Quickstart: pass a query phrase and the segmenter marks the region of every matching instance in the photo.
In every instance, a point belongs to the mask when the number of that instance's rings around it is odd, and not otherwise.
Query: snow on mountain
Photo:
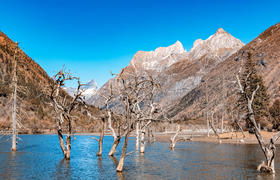
[[[186,50],[183,47],[182,43],[178,41],[176,41],[176,43],[170,46],[166,47],[160,47],[156,49],[153,51],[147,51],[149,52],[143,51],[138,51],[133,58],[129,64],[138,68],[142,68],[145,70],[150,70],[161,71],[161,70],[170,66],[175,63],[180,59],[176,57],[179,55],[184,56],[188,54]]]
[[[138,51],[133,58],[129,64],[133,66],[138,70],[152,70],[158,72],[160,72],[165,69],[169,67],[173,64],[183,59],[189,59],[190,61],[194,61],[204,56],[215,57],[221,60],[225,59],[245,45],[240,40],[235,38],[223,29],[219,28],[214,35],[212,35],[206,40],[199,39],[195,41],[192,48],[189,53],[184,49],[182,44],[180,41],[176,41],[176,43],[167,47],[160,47],[152,51]]]
[[[195,88],[199,86],[202,78],[206,75],[218,64],[240,49],[244,44],[239,40],[235,38],[221,28],[220,28],[206,40],[199,39],[194,42],[192,49],[188,52],[184,49],[182,43],[178,41],[175,43],[167,47],[160,47],[152,51],[138,51],[134,56],[129,65],[124,69],[128,71],[132,68],[136,68],[140,75],[142,71],[147,71],[152,72],[154,76],[158,79],[161,85],[161,91],[157,96],[157,100],[162,104],[163,108],[167,107],[167,108],[186,94],[190,92]],[[100,94],[106,94],[108,87],[108,82],[102,87],[100,88],[95,96],[89,100],[89,103],[96,105],[94,106],[102,107],[104,102]]]
[[[198,59],[205,55],[210,55],[223,58],[224,59],[228,57],[245,45],[240,40],[235,38],[224,30],[225,29],[219,28],[214,35],[211,35],[208,39],[204,40],[199,39],[194,42],[193,47],[190,51],[190,53],[189,53],[191,61]]]
[[[91,97],[96,94],[96,93],[98,89],[98,85],[97,84],[94,80],[90,80],[88,83],[81,87],[83,88],[81,88],[83,91],[83,93],[82,93],[85,97],[86,101]],[[76,88],[70,87],[64,87],[64,88],[68,93],[69,95],[74,96],[75,92],[76,92]]]

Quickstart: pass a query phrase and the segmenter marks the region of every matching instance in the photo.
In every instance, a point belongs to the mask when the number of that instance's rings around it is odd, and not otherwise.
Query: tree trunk
[[[210,125],[213,131],[217,137],[220,144],[221,142],[220,136],[218,132],[214,126],[213,123],[214,123],[214,119],[213,115],[214,117],[214,112],[212,112],[212,119],[210,123]]]
[[[275,143],[279,137],[280,136],[280,132],[279,132],[273,136],[270,140],[270,141],[269,145],[265,146],[264,141],[260,132],[260,129],[259,129],[254,117],[254,112],[252,106],[253,100],[256,92],[259,88],[259,84],[256,89],[252,94],[252,96],[250,100],[247,96],[248,104],[247,104],[249,115],[249,119],[252,124],[253,124],[254,130],[255,135],[264,154],[266,159],[265,164],[264,162],[258,166],[258,170],[261,172],[274,174],[275,172],[274,161],[276,149]]]
[[[108,111],[108,128],[111,130],[113,138],[114,138],[114,142],[108,155],[111,156],[113,156],[116,151],[116,149],[121,139],[121,136],[117,136],[114,129],[113,130],[112,123],[112,118],[111,111]]]
[[[105,127],[105,122],[104,121],[106,120],[102,120],[102,128],[100,136],[98,143],[99,143],[99,153],[98,151],[97,156],[102,156],[103,146],[104,131]]]
[[[128,129],[126,134],[125,136],[125,140],[123,145],[122,152],[118,165],[116,169],[117,172],[121,172],[123,171],[123,167],[126,154],[128,141],[129,133],[129,129]]]
[[[116,137],[118,138],[114,138],[114,142],[108,155],[111,156],[113,156],[116,151],[116,149],[121,139],[121,137]]]
[[[239,123],[240,122],[236,121],[235,122],[242,133],[243,137],[241,140],[244,141],[245,136],[246,137],[244,133],[243,129]]]
[[[153,140],[153,134],[151,129],[148,129],[148,141],[150,144]]]
[[[59,144],[65,159],[68,160],[70,160],[71,148],[71,132],[72,128],[71,123],[71,119],[66,115],[62,115],[61,113],[60,121],[59,119],[57,130],[58,135],[59,139]],[[68,131],[66,137],[66,146],[65,146],[63,137],[61,123],[63,120],[62,118],[67,118],[68,124]]]
[[[59,139],[59,144],[63,154],[64,158],[66,158],[66,150],[63,137],[62,131],[61,122],[63,122],[63,116],[64,115],[60,114],[60,118],[58,122],[57,131]]]
[[[139,130],[139,122],[137,122],[136,125],[136,139],[135,148],[137,152],[139,149],[139,139],[140,135]]]
[[[66,139],[66,153],[65,158],[66,160],[70,160],[71,146],[71,134],[68,132]]]
[[[140,145],[140,153],[144,153],[145,151],[145,133],[146,129],[145,128],[141,130],[141,134]]]
[[[175,149],[176,139],[176,138],[180,132],[181,130],[180,125],[178,125],[177,128],[177,130],[175,134],[170,140],[170,149],[173,150]]]
[[[68,130],[66,140],[66,157],[65,155],[66,160],[70,160],[71,146],[71,138],[72,128],[70,116],[67,116],[68,124]]]
[[[62,151],[64,157],[66,157],[66,151],[63,138],[62,131],[60,127],[57,131],[59,139],[59,144]]]
[[[221,122],[222,120],[221,125],[221,133],[225,132],[224,131],[224,114],[223,112],[222,117]]]
[[[14,73],[13,77],[14,85],[13,104],[13,108],[12,119],[13,119],[12,126],[12,133],[13,131],[12,140],[12,146],[11,150],[14,151],[16,151],[17,147],[16,147],[17,131],[17,126],[16,128],[17,122],[17,116],[16,118],[17,112],[16,114],[17,106],[17,72],[16,74],[17,63],[15,55],[14,54],[14,59],[15,63],[14,68]],[[15,53],[16,55],[16,52]]]
[[[264,141],[260,132],[260,129],[257,124],[255,120],[253,108],[252,106],[255,95],[260,86],[258,84],[255,90],[252,93],[251,97],[250,98],[246,92],[245,92],[244,88],[241,83],[238,75],[236,75],[237,81],[240,88],[241,93],[246,96],[247,102],[247,107],[249,119],[249,121],[253,126],[254,133],[263,152],[265,156],[266,161],[261,163],[258,167],[257,169],[261,172],[274,174],[275,172],[274,161],[276,149],[275,143],[278,139],[280,136],[280,132],[279,132],[273,136],[270,140],[270,143],[267,145],[265,145]]]
[[[210,132],[209,121],[208,110],[206,113],[207,127],[207,136],[209,137],[210,136]]]

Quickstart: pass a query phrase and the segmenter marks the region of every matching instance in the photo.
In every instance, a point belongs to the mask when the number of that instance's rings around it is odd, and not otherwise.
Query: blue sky
[[[6,34],[12,39],[21,43],[20,47],[32,58],[44,68],[48,74],[52,75],[64,65],[85,82],[94,78],[101,87],[110,77],[110,70],[117,73],[122,68],[128,65],[134,54],[139,50],[149,51],[161,46],[167,46],[173,44],[177,40],[181,41],[185,49],[189,50],[196,39],[200,38],[204,39],[213,34],[221,27],[231,34],[245,43],[249,42],[270,26],[279,22],[280,16],[280,0],[274,0],[259,1],[255,0],[218,0],[214,1],[206,0],[108,0],[1,0],[0,21],[0,30]]]

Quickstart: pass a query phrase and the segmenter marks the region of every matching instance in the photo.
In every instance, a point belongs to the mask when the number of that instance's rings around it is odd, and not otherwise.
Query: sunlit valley
[[[0,16],[9,15],[18,21],[2,22],[0,29],[0,179],[208,179],[280,179],[280,153],[279,149],[280,123],[280,21],[262,19],[260,24],[250,24],[245,27],[215,18],[214,12],[209,17],[214,25],[210,27],[202,23],[197,25],[194,19],[188,22],[153,21],[153,25],[149,24],[148,15],[157,18],[153,11],[162,12],[154,9],[155,2],[151,2],[151,7],[123,2],[114,8],[114,2],[108,7],[116,11],[119,7],[120,14],[109,13],[106,4],[100,3],[100,10],[95,2],[84,2],[80,4],[69,2],[64,12],[70,16],[76,16],[73,22],[65,21],[68,17],[56,9],[62,8],[60,3],[53,11],[53,15],[45,16],[41,26],[35,23],[35,17],[28,16],[29,11],[24,15],[26,23],[34,24],[39,32],[14,29],[14,24],[19,23],[18,17],[10,15],[8,11],[4,11]],[[174,15],[168,14],[170,19],[182,18],[175,9],[185,8],[190,11],[199,7],[195,2],[183,3],[169,1],[160,6],[169,5]],[[33,4],[39,17],[48,13],[43,4],[30,2],[23,6],[29,9]],[[57,23],[51,30],[54,39],[40,35],[45,33],[43,26],[53,24],[47,21],[52,20]],[[123,42],[115,46],[120,52],[113,54],[112,45],[115,39],[123,38]],[[39,37],[51,40],[37,46],[34,39]],[[157,33],[153,33],[153,28],[161,28],[169,24],[178,23]],[[151,32],[139,31],[138,26],[151,27]],[[174,30],[180,28],[189,32],[185,33],[171,34]],[[121,62],[110,60],[125,55],[129,56]],[[139,16],[138,12],[147,9],[147,15]],[[227,18],[233,17],[232,12],[223,12]],[[241,17],[234,16],[233,21],[242,21]],[[254,32],[250,26],[262,26]],[[131,46],[119,47],[123,43],[131,43]],[[70,30],[61,34],[61,27]],[[107,24],[112,25],[112,32],[108,31]],[[68,28],[72,23],[81,27]],[[204,29],[194,35],[196,28]],[[99,51],[105,54],[101,58],[97,55]],[[65,24],[55,20],[59,16]],[[71,10],[77,7],[77,16]],[[130,28],[120,29],[129,23]],[[60,55],[65,55],[64,60],[59,60]],[[131,17],[122,15],[131,12]],[[86,46],[90,46],[93,51],[88,51]],[[181,11],[187,15],[192,15],[187,11]],[[72,31],[80,35],[73,37]],[[39,48],[50,47],[48,51]],[[217,6],[217,1],[209,6]],[[85,42],[86,37],[92,44]],[[87,28],[94,32],[85,32]],[[227,3],[221,3],[227,8]],[[99,12],[93,12],[89,7]],[[6,7],[12,6],[7,2]],[[69,53],[72,57],[67,60]],[[53,59],[57,54],[58,60]],[[207,18],[193,15],[198,18]],[[134,21],[134,19],[147,21]]]

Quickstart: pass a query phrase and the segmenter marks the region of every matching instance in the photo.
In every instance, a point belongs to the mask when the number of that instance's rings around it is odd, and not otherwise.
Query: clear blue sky
[[[273,0],[260,1],[256,0],[222,0],[218,1],[202,0],[82,0],[0,0],[0,30],[6,34],[15,41],[19,41],[23,50],[46,70],[47,74],[52,75],[64,64],[85,82],[94,78],[101,87],[110,77],[110,71],[119,72],[121,68],[126,66],[135,53],[139,50],[152,50],[160,46],[168,46],[179,40],[188,51],[191,47],[194,41],[199,38],[205,39],[221,27],[245,43],[249,42],[270,26],[280,22],[280,0]]]

